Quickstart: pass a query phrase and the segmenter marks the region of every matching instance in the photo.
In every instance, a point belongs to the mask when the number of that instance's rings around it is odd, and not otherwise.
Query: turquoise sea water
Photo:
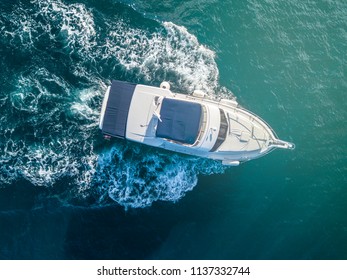
[[[35,0],[0,1],[0,128],[0,259],[347,259],[347,98],[347,2],[342,0],[303,0],[191,1]],[[203,89],[213,98],[235,96],[240,104],[264,118],[281,138],[296,143],[295,151],[276,151],[264,157],[233,168],[226,168],[215,162],[171,153],[118,140],[105,143],[98,129],[99,112],[104,91],[112,78],[158,86],[162,80],[169,80],[174,91],[189,92],[197,88]]]

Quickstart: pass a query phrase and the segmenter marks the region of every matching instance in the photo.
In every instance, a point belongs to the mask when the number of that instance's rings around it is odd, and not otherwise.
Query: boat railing
[[[292,150],[295,149],[295,144],[293,143],[278,139],[275,139],[271,144],[270,142],[270,146],[277,148],[284,149],[288,149]]]

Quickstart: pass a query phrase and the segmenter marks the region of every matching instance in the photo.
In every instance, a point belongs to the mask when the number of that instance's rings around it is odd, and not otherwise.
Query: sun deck
[[[192,145],[196,140],[199,134],[200,124],[201,122],[202,108],[201,104],[168,98],[164,98],[161,106],[160,115],[160,119],[161,119],[158,123],[156,134],[157,137],[164,138],[186,144]]]
[[[131,83],[123,82],[114,80],[109,90],[108,95],[108,99],[105,107],[105,111],[101,127],[103,134],[109,135],[111,136],[125,138],[126,132],[126,127],[130,105],[136,85]]]

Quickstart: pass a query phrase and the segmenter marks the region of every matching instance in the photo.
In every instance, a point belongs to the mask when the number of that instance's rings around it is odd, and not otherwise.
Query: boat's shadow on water
[[[0,225],[2,229],[0,236],[0,259],[136,259],[147,258],[160,244],[160,240],[164,239],[167,234],[167,229],[163,228],[158,218],[152,218],[149,210],[131,210],[125,211],[123,207],[117,205],[100,207],[63,206],[57,198],[51,197],[46,197],[45,201],[39,201],[42,195],[37,187],[31,186],[25,182],[20,182],[13,188],[0,190],[1,209],[0,214]],[[11,198],[5,200],[5,196]]]
[[[212,233],[204,227],[220,217],[222,209],[218,207],[207,207],[212,203],[213,205],[224,204],[223,200],[228,198],[219,195],[221,185],[210,186],[212,181],[216,180],[216,176],[212,176],[209,181],[198,186],[199,190],[190,192],[180,200],[174,203],[161,201],[153,202],[151,206],[143,208],[130,208],[126,209],[122,206],[114,204],[109,206],[99,207],[67,207],[62,210],[68,216],[63,247],[64,258],[71,259],[173,259],[206,258],[205,254],[198,255],[203,252],[204,248],[196,248],[196,244],[191,240],[195,236],[203,240]]]

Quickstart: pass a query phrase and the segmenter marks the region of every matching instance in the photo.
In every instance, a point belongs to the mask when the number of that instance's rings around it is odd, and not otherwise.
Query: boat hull
[[[243,108],[234,100],[221,100],[217,101],[207,98],[200,90],[197,94],[189,95],[171,92],[166,83],[163,88],[132,84],[118,81],[113,81],[111,86],[107,89],[102,106],[99,126],[106,137],[118,137],[155,147],[180,153],[218,160],[226,165],[235,166],[243,162],[258,158],[277,148],[288,149],[294,149],[294,144],[279,139],[271,127],[263,120],[253,113]]]

